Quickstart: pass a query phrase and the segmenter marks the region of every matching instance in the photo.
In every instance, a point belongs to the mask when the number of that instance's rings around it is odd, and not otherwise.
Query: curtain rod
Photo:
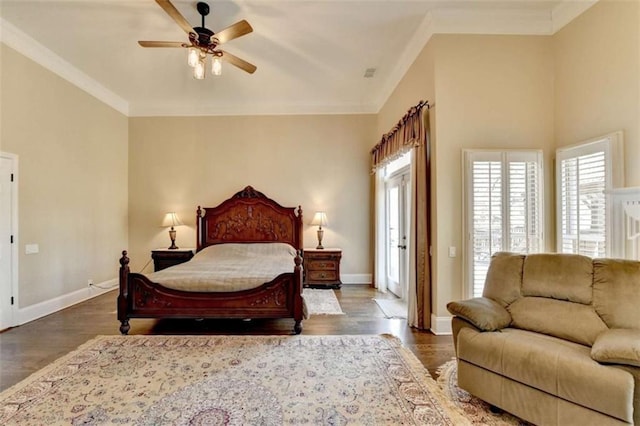
[[[383,135],[380,142],[373,148],[371,152],[373,152],[382,144],[388,139],[395,133],[399,131],[409,118],[413,116],[423,109],[426,105],[427,110],[431,108],[435,105],[430,105],[428,100],[426,101],[420,100],[416,105],[408,109],[408,110],[403,116],[391,130]]]

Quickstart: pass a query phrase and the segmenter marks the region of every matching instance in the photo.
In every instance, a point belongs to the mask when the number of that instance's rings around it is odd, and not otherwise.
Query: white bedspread
[[[280,243],[263,243],[241,244],[230,243],[211,246],[200,251],[189,261],[148,275],[149,279],[171,289],[196,292],[231,292],[252,289],[272,280],[282,273],[294,271],[296,250],[290,244]]]

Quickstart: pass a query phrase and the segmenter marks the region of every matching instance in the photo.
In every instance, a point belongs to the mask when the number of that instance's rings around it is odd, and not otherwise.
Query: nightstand
[[[186,248],[184,249],[157,249],[152,251],[152,258],[154,262],[154,271],[158,271],[190,260],[194,256],[195,248]]]
[[[334,288],[339,289],[341,285],[340,274],[340,264],[342,252],[340,248],[314,249],[304,249],[303,256],[304,280],[303,284],[308,287],[321,288]]]

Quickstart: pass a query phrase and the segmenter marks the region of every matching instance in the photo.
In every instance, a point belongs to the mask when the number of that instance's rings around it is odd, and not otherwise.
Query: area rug
[[[167,425],[219,424],[232,425],[347,424],[360,425],[381,424],[460,425],[469,424],[462,412],[445,398],[443,392],[415,356],[393,336],[139,336],[99,336],[20,383],[0,394],[0,425],[100,424]]]
[[[382,299],[376,298],[373,299],[382,311],[386,318],[407,318],[407,303],[399,299]]]
[[[313,315],[344,315],[344,314],[333,290],[331,289],[316,289],[304,288],[302,295],[304,301],[305,317]]]
[[[515,425],[526,426],[530,424],[520,419],[505,412],[499,413],[492,413],[487,403],[471,395],[457,386],[457,365],[455,359],[442,365],[437,371],[438,377],[437,382],[444,391],[448,399],[461,409],[473,424],[492,426]]]

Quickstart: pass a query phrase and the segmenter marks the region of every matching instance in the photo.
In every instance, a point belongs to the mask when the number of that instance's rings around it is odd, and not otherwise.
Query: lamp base
[[[317,232],[318,244],[316,248],[317,249],[324,249],[324,247],[322,245],[322,241],[324,230],[320,227]]]
[[[179,247],[175,245],[176,233],[176,231],[172,228],[169,232],[170,237],[171,241],[171,246],[167,248],[169,249],[178,249]]]

